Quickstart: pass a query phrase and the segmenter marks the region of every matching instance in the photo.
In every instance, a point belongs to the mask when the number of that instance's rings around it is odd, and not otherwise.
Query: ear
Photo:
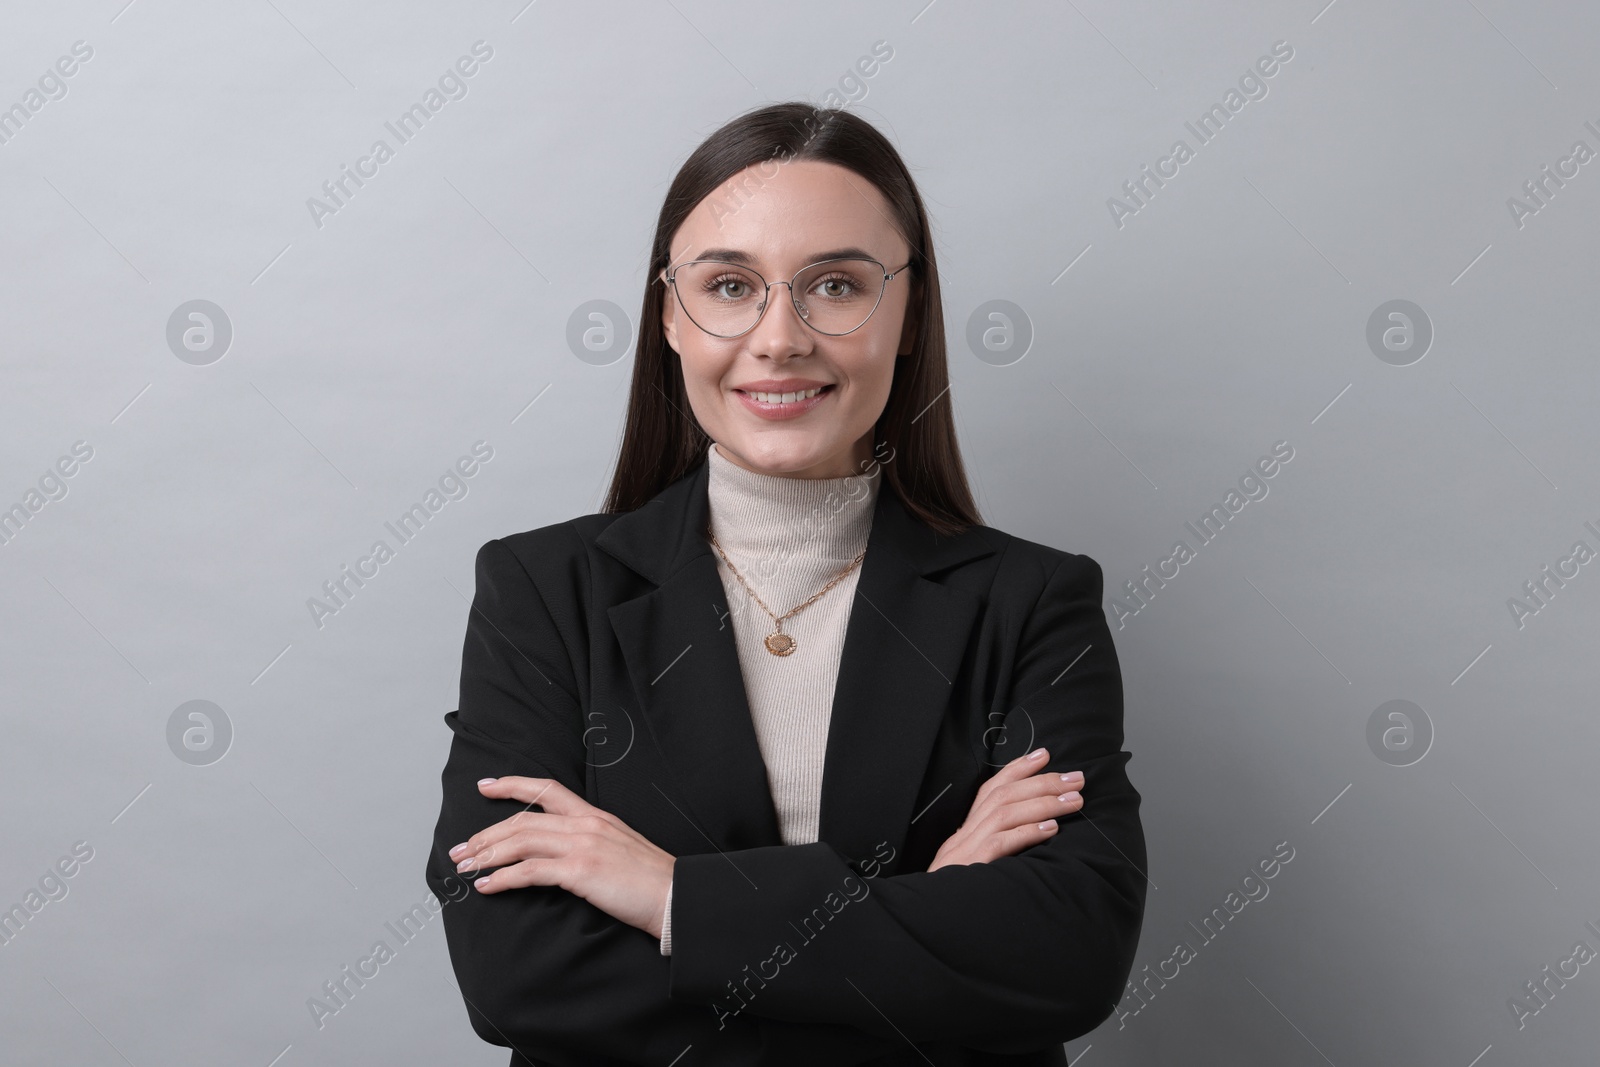
[[[677,330],[679,309],[676,297],[670,284],[665,281],[666,271],[662,270],[658,275],[658,280],[665,290],[662,312],[662,324],[667,342],[674,352],[681,354],[678,342]]]

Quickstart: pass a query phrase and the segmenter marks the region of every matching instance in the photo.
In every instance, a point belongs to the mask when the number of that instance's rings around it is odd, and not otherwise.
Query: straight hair
[[[907,167],[891,143],[871,124],[844,109],[820,108],[804,102],[786,102],[755,108],[722,126],[695,149],[676,174],[658,217],[641,315],[623,437],[603,512],[632,512],[704,461],[711,440],[692,415],[679,358],[667,342],[661,316],[671,293],[658,277],[669,265],[671,237],[698,204],[743,170],[805,159],[843,166],[874,185],[888,201],[894,223],[911,248],[908,328],[914,332],[910,353],[897,355],[890,395],[874,428],[873,453],[888,485],[912,515],[941,535],[953,535],[982,521],[970,490],[955,434],[938,274],[927,212]]]

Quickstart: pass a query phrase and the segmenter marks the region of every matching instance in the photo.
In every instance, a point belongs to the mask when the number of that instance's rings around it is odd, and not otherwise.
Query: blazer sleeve
[[[458,709],[444,716],[454,735],[442,778],[442,804],[426,866],[425,880],[440,900],[449,953],[471,1024],[485,1042],[514,1048],[533,1063],[578,1067],[672,1062],[693,1044],[687,1064],[856,1063],[891,1048],[893,1043],[840,1025],[787,1023],[750,1017],[724,1027],[709,1006],[675,1003],[668,998],[668,960],[651,934],[622,922],[559,886],[531,886],[488,895],[477,892],[448,856],[449,848],[525,807],[521,802],[484,798],[475,785],[482,777],[522,775],[554,779],[584,796],[586,769],[579,690],[555,617],[565,618],[572,607],[558,598],[555,614],[515,555],[496,539],[478,550],[475,592],[466,633]]]
[[[1079,1037],[1110,1017],[1123,993],[1136,949],[1146,895],[1145,844],[1138,812],[1141,797],[1126,777],[1120,669],[1101,602],[1104,581],[1100,566],[1088,556],[1067,554],[1051,574],[1021,631],[1006,703],[1006,735],[1048,747],[1050,771],[1084,771],[1084,807],[1060,820],[1056,835],[1022,852],[987,863],[877,877],[864,882],[871,891],[836,910],[810,942],[795,936],[800,924],[856,873],[826,842],[680,857],[675,867],[671,995],[681,1001],[728,997],[727,983],[754,973],[771,977],[740,1011],[775,1018],[827,1021],[916,1042],[945,1039],[990,1053],[1022,1052]]]

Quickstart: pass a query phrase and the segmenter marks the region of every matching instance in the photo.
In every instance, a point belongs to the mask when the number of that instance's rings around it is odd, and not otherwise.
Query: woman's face
[[[785,284],[774,284],[758,325],[737,338],[716,337],[696,325],[669,291],[662,319],[668,343],[679,356],[693,414],[723,456],[749,470],[815,479],[862,473],[871,455],[873,429],[888,400],[897,355],[910,351],[912,336],[906,325],[912,274],[896,273],[867,322],[847,335],[823,335],[801,320]],[[727,260],[735,253],[767,282],[787,282],[801,269],[854,248],[883,264],[886,273],[900,270],[910,257],[909,247],[892,222],[889,205],[877,188],[855,173],[835,164],[806,160],[749,167],[697,205],[675,233],[670,244],[673,266],[697,259]],[[823,390],[814,398],[785,403],[757,400],[751,393],[793,393],[814,388]],[[846,291],[824,275],[812,288],[815,302]],[[687,272],[677,277],[685,298],[690,298]],[[743,293],[736,282],[718,296]]]

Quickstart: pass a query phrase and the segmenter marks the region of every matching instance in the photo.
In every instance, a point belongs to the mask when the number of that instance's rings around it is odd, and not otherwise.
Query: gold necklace
[[[727,557],[714,535],[708,532],[710,542],[745,590],[756,603],[773,618],[775,629],[773,633],[766,636],[763,643],[769,652],[778,656],[789,656],[798,647],[795,638],[782,632],[782,622],[812,604],[854,570],[863,560],[866,550],[862,550],[847,567],[810,598],[780,617],[774,614],[757,595]]]

